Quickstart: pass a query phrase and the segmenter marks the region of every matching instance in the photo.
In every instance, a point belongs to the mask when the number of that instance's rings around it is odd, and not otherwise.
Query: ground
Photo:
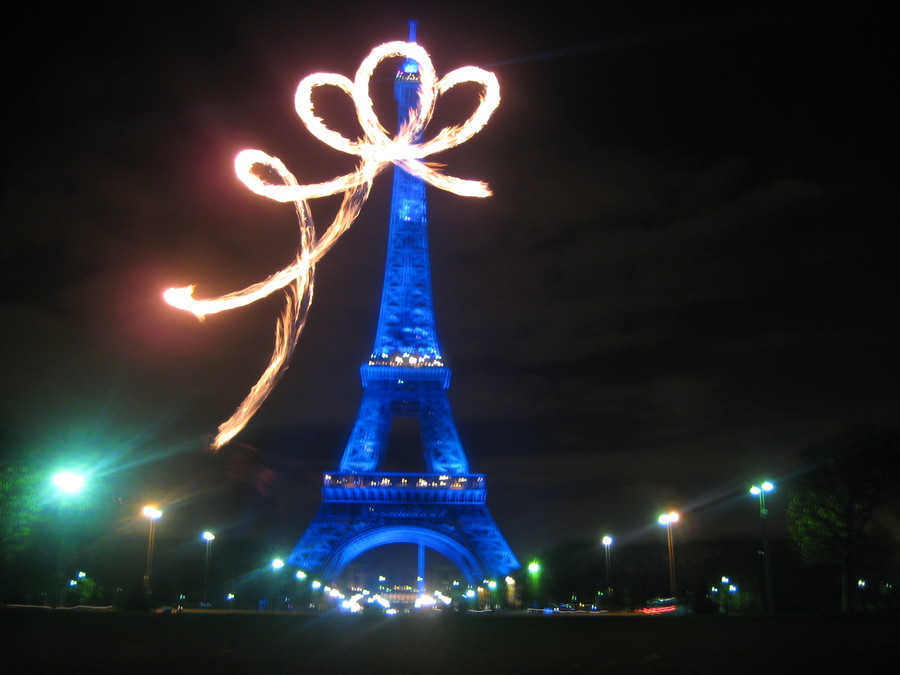
[[[854,619],[699,616],[678,617],[614,616],[539,616],[527,614],[370,617],[328,614],[188,613],[169,615],[99,611],[6,608],[0,610],[5,662],[41,674],[70,672],[167,673],[303,672],[428,673],[471,672],[561,672],[703,673],[719,670],[731,673],[772,672],[853,671],[864,666],[868,672],[876,672],[892,663],[898,621],[895,617]]]

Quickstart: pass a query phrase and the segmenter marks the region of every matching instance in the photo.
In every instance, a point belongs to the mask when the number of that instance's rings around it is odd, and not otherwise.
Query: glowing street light
[[[668,514],[664,514],[659,516],[658,521],[661,525],[665,525],[667,526],[679,521],[680,517],[679,513],[673,511]]]
[[[613,542],[613,538],[607,535],[602,537],[601,543],[603,544],[605,551],[606,590],[607,603],[608,605],[611,593],[610,570],[610,547]]]
[[[53,475],[52,480],[53,485],[62,492],[72,495],[79,493],[84,487],[86,480],[82,474],[68,471],[62,471]]]
[[[770,492],[774,490],[774,484],[769,481],[764,481],[758,486],[756,485],[752,485],[748,492],[752,495],[758,497],[760,513],[761,518],[765,518],[767,515],[767,510],[765,504],[765,493]]]
[[[149,519],[149,530],[146,567],[144,579],[144,584],[145,588],[149,593],[151,580],[154,542],[155,538],[155,527],[156,521],[162,517],[162,511],[151,505],[147,505],[142,509],[142,514]]]
[[[204,582],[204,603],[207,607],[210,605],[209,598],[209,581],[210,563],[211,547],[212,541],[217,537],[212,532],[204,531],[201,535],[201,537],[206,543],[205,565]]]
[[[668,554],[669,568],[670,589],[671,597],[676,597],[676,582],[675,569],[674,546],[672,529],[672,525],[680,520],[680,516],[678,512],[673,511],[667,514],[660,515],[658,519],[659,524],[666,527],[667,533]]]
[[[765,591],[765,611],[770,614],[774,612],[773,594],[768,547],[767,522],[767,516],[768,512],[765,503],[765,493],[773,491],[775,487],[773,483],[767,480],[758,485],[752,485],[749,491],[750,494],[758,498],[761,529],[761,535],[762,545],[761,554],[763,558]]]

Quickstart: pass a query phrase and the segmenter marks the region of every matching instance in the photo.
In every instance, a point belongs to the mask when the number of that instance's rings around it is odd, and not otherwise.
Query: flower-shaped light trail
[[[428,53],[414,42],[389,42],[373,49],[361,64],[353,81],[341,75],[324,73],[311,74],[300,82],[295,97],[295,110],[310,132],[329,146],[360,158],[355,171],[322,183],[301,185],[281,161],[258,150],[244,150],[234,159],[237,176],[251,191],[274,200],[294,203],[300,227],[299,248],[293,263],[262,281],[216,298],[198,299],[193,297],[194,286],[168,289],[163,296],[170,305],[193,313],[199,317],[244,306],[283,288],[288,299],[277,325],[275,348],[270,363],[234,414],[220,426],[211,447],[220,449],[244,427],[274,387],[284,370],[301,334],[313,296],[314,266],[355,220],[367,198],[374,178],[393,163],[438,188],[464,196],[486,197],[491,194],[486,184],[445,175],[422,161],[426,157],[466,142],[484,126],[500,101],[498,81],[492,73],[475,67],[461,67],[438,80]],[[417,108],[410,111],[407,120],[393,137],[389,136],[375,114],[369,92],[370,77],[382,59],[401,57],[417,62],[421,86]],[[481,86],[481,96],[475,111],[462,125],[442,128],[431,140],[415,142],[432,117],[438,96],[467,81]],[[312,99],[313,89],[325,86],[337,87],[353,99],[364,138],[352,141],[332,130],[316,114]],[[331,224],[317,240],[307,200],[343,192],[343,201]],[[263,180],[255,169],[260,165],[279,178],[279,183]]]

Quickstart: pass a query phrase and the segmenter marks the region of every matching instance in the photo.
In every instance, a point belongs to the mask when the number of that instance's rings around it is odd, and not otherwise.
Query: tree
[[[7,572],[12,561],[26,550],[32,537],[34,527],[40,516],[41,502],[39,496],[39,473],[36,468],[23,461],[0,459],[0,598],[6,585]]]
[[[850,611],[850,574],[867,542],[876,529],[874,519],[879,510],[900,497],[900,471],[896,468],[900,444],[900,434],[895,430],[860,429],[844,431],[802,454],[811,467],[795,480],[788,509],[788,524],[789,532],[805,563],[835,565],[840,568],[841,612]]]
[[[24,463],[0,460],[0,556],[7,561],[24,551],[27,547],[32,534],[32,529],[40,514],[40,503],[38,485],[39,474],[35,468]]]

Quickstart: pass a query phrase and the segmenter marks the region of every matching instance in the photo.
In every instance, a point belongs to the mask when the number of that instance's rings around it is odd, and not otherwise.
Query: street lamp
[[[672,528],[672,524],[679,521],[680,517],[678,512],[673,511],[667,514],[660,515],[657,522],[666,527],[667,533],[668,553],[670,588],[671,597],[676,598],[676,581],[675,570],[674,547]]]
[[[610,569],[610,547],[613,542],[613,538],[607,535],[602,538],[601,543],[603,544],[605,551],[606,590],[607,604],[609,604],[611,594]]]
[[[202,539],[206,541],[205,563],[204,584],[204,603],[207,607],[210,605],[209,598],[209,582],[210,562],[211,546],[212,542],[216,537],[212,532],[204,531],[201,536]]]
[[[162,511],[153,506],[149,505],[143,508],[142,514],[149,519],[149,530],[147,556],[146,568],[145,572],[144,581],[145,590],[150,591],[150,586],[152,571],[153,551],[155,535],[155,524],[158,519],[162,517]]]
[[[513,577],[509,575],[505,577],[504,581],[506,585],[506,603],[508,607],[512,608],[517,606],[517,598],[516,581]]]
[[[271,591],[271,595],[272,601],[270,611],[276,611],[280,604],[279,600],[282,594],[280,581],[278,573],[281,569],[285,567],[285,562],[280,558],[274,558],[271,562],[271,568],[273,572]]]
[[[538,602],[539,591],[538,587],[539,575],[541,568],[540,564],[536,561],[532,561],[527,568],[529,573],[532,598],[532,606],[537,606]]]
[[[73,471],[62,471],[54,474],[51,479],[52,484],[58,491],[59,502],[57,514],[57,527],[62,522],[63,512],[68,504],[67,500],[74,497],[85,487],[86,479],[84,475]],[[62,524],[57,553],[56,570],[54,581],[55,587],[52,600],[57,607],[63,599],[62,571],[63,559],[68,553],[71,546],[71,524]]]
[[[767,523],[767,516],[768,512],[765,503],[765,493],[770,492],[774,490],[774,484],[769,481],[764,481],[758,486],[754,485],[749,489],[750,494],[758,497],[761,528],[761,532],[762,548],[761,553],[763,558],[765,591],[764,595],[766,604],[765,611],[770,614],[774,612],[773,594],[768,546]]]

